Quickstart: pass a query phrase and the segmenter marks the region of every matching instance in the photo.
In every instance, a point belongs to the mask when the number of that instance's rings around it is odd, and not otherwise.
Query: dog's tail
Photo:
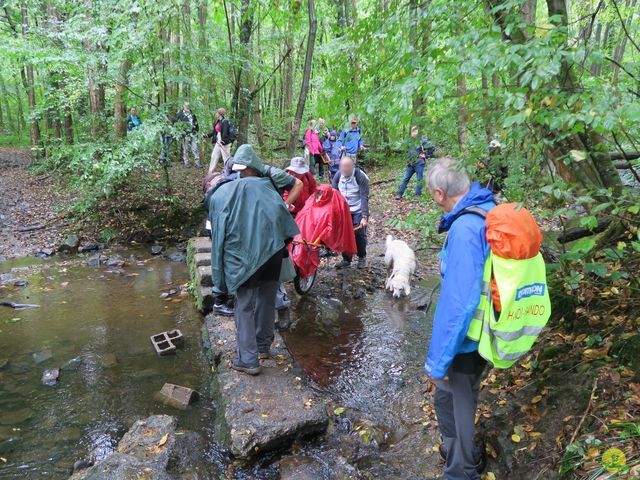
[[[386,240],[386,247],[388,248],[393,241],[394,240],[392,235],[387,235]]]

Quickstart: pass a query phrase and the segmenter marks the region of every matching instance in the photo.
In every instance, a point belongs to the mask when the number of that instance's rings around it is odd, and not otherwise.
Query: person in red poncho
[[[295,217],[298,212],[303,208],[308,198],[315,193],[317,186],[316,181],[310,171],[303,157],[295,157],[290,160],[290,165],[285,169],[288,173],[302,182],[303,187],[295,202],[291,204],[290,212]],[[285,191],[282,198],[286,201],[288,197],[288,192]]]
[[[316,251],[299,242],[305,241],[316,246],[324,246],[334,251],[353,255],[356,251],[355,239],[349,206],[341,194],[326,183],[317,187],[316,194],[308,198],[304,206],[295,219],[301,233],[295,237],[290,247],[293,261],[301,277],[309,277],[314,273],[319,264],[319,257]]]

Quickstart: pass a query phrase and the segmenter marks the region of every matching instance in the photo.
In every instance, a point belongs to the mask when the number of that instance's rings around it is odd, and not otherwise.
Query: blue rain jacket
[[[491,250],[486,240],[486,224],[483,218],[474,214],[464,214],[455,219],[456,214],[465,208],[474,205],[478,206],[488,211],[495,207],[493,193],[474,182],[469,191],[455,206],[452,211],[441,218],[441,227],[449,233],[444,246],[440,253],[440,265],[442,283],[440,296],[435,311],[431,339],[425,364],[426,373],[437,379],[444,378],[450,365],[457,354],[472,352],[478,349],[478,343],[465,337],[470,323],[479,303],[485,262]]]

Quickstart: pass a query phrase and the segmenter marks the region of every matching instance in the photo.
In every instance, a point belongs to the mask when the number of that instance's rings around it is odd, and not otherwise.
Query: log
[[[603,232],[607,228],[611,222],[611,220],[607,219],[598,222],[597,226],[593,229],[589,229],[582,227],[575,227],[570,229],[559,235],[557,239],[559,243],[563,243],[562,244],[570,242],[589,236],[599,233]]]
[[[43,224],[38,224],[36,225],[20,227],[17,227],[15,230],[19,232],[26,232],[38,230],[43,229],[47,226]]]

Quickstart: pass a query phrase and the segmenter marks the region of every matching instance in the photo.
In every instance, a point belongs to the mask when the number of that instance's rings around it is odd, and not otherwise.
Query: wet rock
[[[196,237],[190,239],[188,243],[188,250],[192,251],[194,254],[198,253],[202,253],[211,252],[211,238],[207,237]]]
[[[0,358],[0,370],[4,369],[8,365],[9,361],[10,360],[6,358],[2,358],[1,360]]]
[[[88,258],[87,258],[85,262],[88,267],[95,268],[99,267],[101,263],[101,255],[99,254],[95,254]]]
[[[278,463],[280,470],[280,480],[317,480],[325,477],[327,473],[321,463],[312,458],[300,455],[293,455],[282,458]]]
[[[101,365],[105,368],[111,368],[117,365],[118,361],[117,356],[113,353],[105,353],[102,358]]]
[[[44,256],[52,256],[55,252],[55,250],[51,248],[43,248],[39,250],[39,253]]]
[[[216,378],[220,386],[221,405],[224,409],[224,419],[229,429],[230,450],[237,457],[246,458],[289,445],[300,437],[307,437],[324,432],[327,428],[328,418],[324,405],[312,390],[302,384],[299,377],[292,368],[294,362],[278,333],[271,349],[273,357],[263,362],[261,375],[250,378],[229,368],[226,364],[226,360],[235,357],[236,342],[235,325],[232,319],[218,317],[212,314],[206,317],[203,332],[206,344],[210,349],[211,357],[217,370]]]
[[[49,360],[53,358],[53,354],[51,350],[50,349],[46,349],[39,352],[32,353],[32,357],[35,363],[39,364]]]
[[[212,277],[211,266],[206,266],[208,267],[202,266],[204,267],[197,267],[196,273],[197,277],[197,284],[203,287],[213,287],[212,281]]]
[[[27,407],[18,410],[8,411],[4,411],[0,413],[0,425],[18,425],[30,419],[34,416],[34,411]]]
[[[176,421],[175,417],[164,415],[156,415],[135,422],[131,428],[123,437],[118,444],[116,451],[94,465],[76,472],[72,475],[71,480],[144,478],[151,480],[163,480],[171,478],[167,470],[174,451],[176,440],[175,433]]]
[[[163,256],[163,258],[169,261],[176,262],[186,262],[186,252],[182,251],[175,247],[172,247],[167,250]]]
[[[95,462],[88,460],[79,460],[74,463],[73,468],[73,473],[74,475],[93,466]]]
[[[78,370],[82,365],[83,361],[82,357],[76,357],[67,361],[61,365],[60,369],[62,370],[71,371]]]
[[[60,368],[54,368],[44,371],[42,375],[41,382],[44,385],[51,386],[55,385],[58,381],[60,374]]]
[[[162,403],[182,410],[186,410],[188,406],[198,400],[199,396],[198,392],[190,388],[168,383],[165,383],[157,397]]]
[[[161,245],[152,245],[149,250],[149,253],[152,255],[158,255],[163,251],[164,247]]]
[[[124,265],[125,261],[122,255],[116,254],[110,257],[109,257],[105,263],[106,266],[111,267],[120,267]]]
[[[79,252],[85,252],[94,251],[99,249],[99,245],[96,243],[87,243],[82,245],[78,248]]]
[[[67,236],[64,240],[60,246],[58,250],[61,252],[66,252],[68,253],[77,251],[79,246],[80,240],[78,236],[74,234]]]
[[[18,279],[13,281],[13,286],[18,287],[24,287],[28,285],[28,281],[24,279]]]
[[[4,274],[0,274],[0,284],[5,285],[9,284],[16,280],[16,275],[12,273],[2,273]]]

